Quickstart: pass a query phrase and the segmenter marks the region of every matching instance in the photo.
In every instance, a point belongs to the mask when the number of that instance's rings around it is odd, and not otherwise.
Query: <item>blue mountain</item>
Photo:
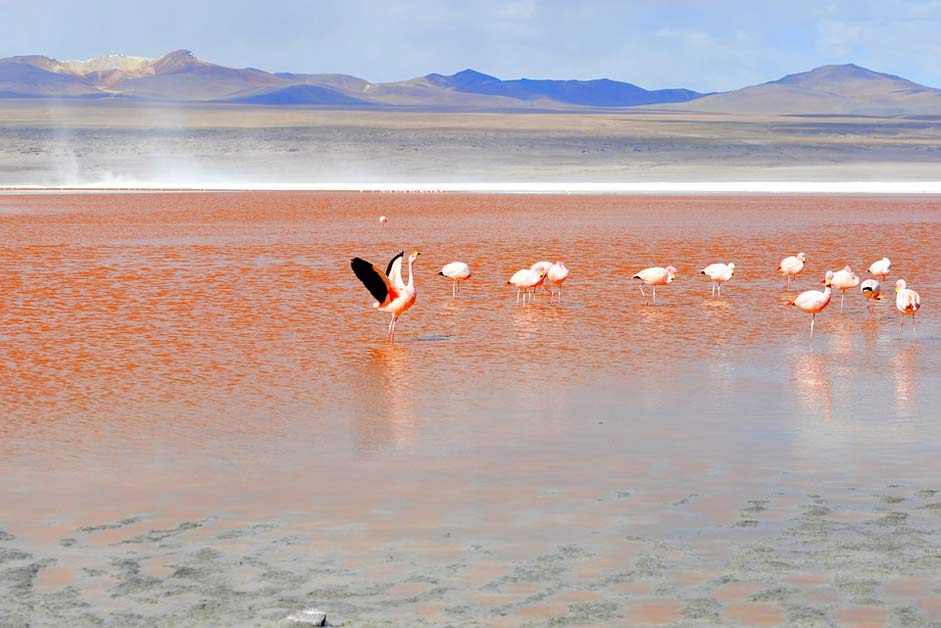
[[[425,78],[436,86],[466,93],[493,95],[528,101],[542,99],[547,99],[567,104],[591,107],[621,107],[691,101],[705,94],[686,89],[646,90],[634,84],[604,79],[587,80],[541,80],[527,79],[503,80],[468,68],[453,75],[429,74]]]
[[[367,101],[349,96],[333,89],[316,85],[303,84],[287,87],[264,93],[239,98],[229,99],[225,102],[244,104],[271,105],[318,105],[341,106],[369,106],[373,104]]]

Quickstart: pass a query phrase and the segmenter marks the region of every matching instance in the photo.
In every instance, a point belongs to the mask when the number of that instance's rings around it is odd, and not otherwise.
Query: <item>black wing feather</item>
[[[371,263],[361,258],[356,257],[351,260],[351,268],[356,276],[379,303],[383,303],[388,295],[388,287],[387,280],[380,274],[381,272]]]
[[[387,277],[390,276],[394,262],[398,259],[404,257],[404,251],[403,251],[393,257],[387,265],[386,274]]]

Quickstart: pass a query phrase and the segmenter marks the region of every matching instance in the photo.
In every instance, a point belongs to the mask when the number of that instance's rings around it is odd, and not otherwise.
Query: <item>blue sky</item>
[[[902,2],[859,0],[794,0],[785,2],[661,0],[637,1],[497,0],[462,2],[443,0],[380,1],[254,0],[162,0],[158,2],[46,0],[19,2],[0,0],[0,57],[21,54],[44,54],[61,59],[81,59],[114,52],[154,57],[174,49],[187,48],[203,59],[235,67],[253,66],[272,71],[349,73],[375,82],[401,80],[432,72],[450,73],[469,67],[504,78],[610,78],[632,82],[647,88],[686,87],[702,91],[725,90],[765,81],[825,64],[851,62],[941,88],[941,0]]]

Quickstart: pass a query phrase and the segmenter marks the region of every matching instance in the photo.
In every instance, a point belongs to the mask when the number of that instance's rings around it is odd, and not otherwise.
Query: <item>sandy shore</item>
[[[288,626],[287,615],[304,608],[321,608],[335,626],[522,626],[612,625],[861,627],[865,626],[934,627],[941,625],[941,542],[941,496],[936,488],[909,486],[822,488],[819,494],[772,493],[741,500],[737,517],[685,531],[682,537],[626,535],[601,553],[591,541],[548,547],[540,555],[520,556],[499,542],[470,538],[443,526],[419,547],[400,541],[370,547],[369,555],[383,558],[365,567],[361,557],[340,557],[341,540],[331,549],[313,535],[298,532],[298,520],[236,521],[211,514],[156,529],[151,516],[140,514],[73,529],[65,536],[42,543],[27,542],[10,533],[0,531],[0,624],[4,626]],[[577,505],[584,515],[608,510],[629,518],[638,499],[627,489]],[[667,517],[686,518],[711,498],[708,494],[695,494],[657,506]],[[430,566],[422,559],[427,553],[448,558]]]

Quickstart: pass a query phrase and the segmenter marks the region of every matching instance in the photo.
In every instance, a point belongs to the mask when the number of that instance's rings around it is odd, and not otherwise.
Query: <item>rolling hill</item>
[[[860,116],[941,115],[941,90],[924,86],[897,76],[877,72],[852,64],[822,66],[807,72],[789,75],[777,80],[728,92],[705,96],[680,108],[699,112],[755,115],[851,115]],[[677,106],[669,105],[668,110]]]

